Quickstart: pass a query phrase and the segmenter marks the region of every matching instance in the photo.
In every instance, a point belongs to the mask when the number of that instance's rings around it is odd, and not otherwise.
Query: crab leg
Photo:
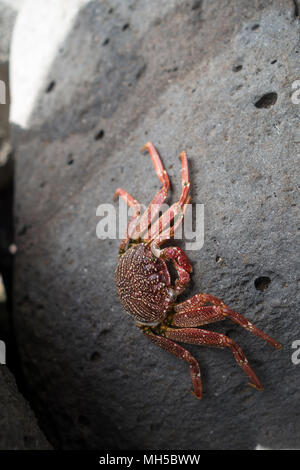
[[[159,257],[165,260],[172,260],[175,268],[178,274],[178,278],[175,283],[175,290],[177,295],[183,291],[185,287],[188,283],[190,279],[190,275],[189,275],[192,271],[192,266],[186,255],[182,249],[178,247],[171,246],[159,251]]]
[[[203,324],[203,310],[199,308],[204,306],[208,302],[212,304],[215,308],[212,313],[212,321],[219,321],[218,319],[214,320],[213,319],[215,315],[220,316],[227,317],[247,330],[267,342],[273,347],[277,349],[281,349],[282,345],[259,329],[243,316],[226,306],[222,300],[208,294],[197,294],[190,299],[175,306],[174,325],[181,322],[183,317],[185,316],[186,320],[185,326],[196,326],[197,318],[199,322],[198,325]],[[191,324],[188,319],[191,312]],[[208,311],[204,311],[209,315]]]
[[[193,385],[193,392],[194,396],[198,399],[202,399],[202,386],[200,368],[198,363],[194,357],[185,349],[171,340],[161,336],[156,335],[149,331],[143,330],[144,334],[154,343],[172,354],[188,363],[190,367],[190,371]]]
[[[162,243],[166,239],[164,234],[164,240],[160,242],[159,234],[166,229],[171,234],[171,229],[170,224],[178,215],[182,222],[184,213],[183,209],[187,203],[190,184],[189,177],[187,156],[186,152],[182,152],[179,157],[182,162],[181,178],[182,182],[182,187],[181,194],[179,200],[170,207],[152,226],[147,233],[145,239],[155,240],[155,245],[157,246]],[[179,223],[176,228],[180,225]]]
[[[176,231],[182,223],[184,218],[185,212],[191,199],[191,195],[187,199],[187,200],[179,214],[179,216],[175,219],[174,223],[171,227],[169,226],[161,232],[158,236],[159,237],[155,239],[150,243],[154,250],[159,249],[159,248],[164,242],[173,238]]]
[[[250,385],[259,390],[263,390],[263,386],[251,367],[250,366],[246,357],[239,345],[230,338],[222,334],[211,331],[192,328],[183,328],[175,329],[167,327],[164,333],[166,338],[176,341],[193,344],[217,347],[223,348],[228,347],[230,348],[238,364],[248,376],[252,382]]]
[[[220,321],[225,320],[225,316],[223,315],[220,307],[212,306],[200,306],[195,309],[192,309],[188,311],[175,313],[172,319],[172,326],[181,327],[197,327],[203,325]]]
[[[140,208],[141,206],[139,202],[134,199],[131,195],[121,188],[117,188],[117,189],[114,194],[113,199],[115,200],[118,196],[122,198],[126,203],[129,207],[133,208],[133,214],[128,223],[125,237],[122,241],[119,250],[119,254],[123,251],[128,241],[131,237],[131,234],[134,229],[136,225],[137,220],[140,215]]]
[[[141,150],[143,153],[146,149],[148,151],[151,158],[157,175],[163,186],[164,187],[169,188],[170,185],[168,176],[166,171],[163,165],[160,157],[155,147],[151,142],[147,142],[142,148]]]
[[[152,143],[148,142],[141,150],[143,151],[148,150],[153,163],[154,168],[158,177],[162,184],[162,188],[156,194],[148,207],[141,217],[132,236],[133,239],[140,238],[157,214],[161,206],[165,200],[167,196],[170,186],[169,178],[165,169],[162,163],[159,155],[156,149]]]

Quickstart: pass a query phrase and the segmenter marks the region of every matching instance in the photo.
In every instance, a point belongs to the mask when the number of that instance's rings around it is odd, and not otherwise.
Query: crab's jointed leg
[[[190,274],[192,271],[192,266],[184,251],[178,247],[171,246],[161,250],[157,253],[159,257],[165,260],[172,260],[175,268],[178,274],[178,278],[175,282],[175,290],[177,296],[184,290],[190,279]]]
[[[276,341],[255,326],[247,319],[224,304],[222,300],[209,294],[201,294],[197,294],[188,300],[176,305],[174,309],[176,313],[173,318],[173,324],[179,326],[197,326],[202,325],[204,320],[208,323],[221,320],[227,317],[247,330],[267,342],[273,347],[280,350],[282,348],[281,344]],[[204,310],[204,305],[208,302],[212,304],[209,310]]]
[[[154,219],[158,213],[161,206],[167,197],[170,186],[169,178],[158,153],[156,149],[152,143],[148,142],[141,150],[143,151],[148,150],[153,163],[154,168],[158,177],[162,184],[162,188],[160,189],[154,197],[146,210],[140,218],[139,222],[136,226],[135,230],[132,234],[133,239],[141,238],[143,234],[148,228],[150,224]]]
[[[172,326],[181,327],[196,327],[220,321],[225,320],[225,316],[223,315],[220,307],[214,306],[206,305],[204,306],[200,306],[187,311],[179,312],[175,313],[172,319]],[[174,309],[176,310],[177,305]]]
[[[194,396],[198,399],[202,399],[202,386],[200,368],[198,363],[196,359],[185,349],[181,346],[170,340],[165,337],[154,334],[149,330],[142,330],[150,340],[162,348],[166,350],[172,354],[188,363],[190,367],[190,371],[193,385],[193,392]]]
[[[176,222],[176,217],[179,217],[179,222],[176,227],[177,229],[182,221],[186,204],[188,203],[188,195],[190,184],[189,177],[187,155],[185,151],[180,154],[180,158],[182,162],[182,168],[181,173],[182,187],[181,194],[179,200],[175,203],[164,213],[161,216],[150,228],[144,238],[146,240],[152,240],[155,246],[159,246],[167,239],[171,238],[172,234],[174,234],[175,229],[169,225],[175,220]],[[164,233],[164,237],[160,237],[160,233]]]
[[[140,210],[141,206],[139,202],[134,199],[131,195],[121,188],[117,188],[117,189],[114,194],[113,199],[115,200],[118,196],[122,198],[126,203],[129,207],[133,208],[133,214],[128,223],[126,231],[126,235],[124,239],[122,241],[119,248],[119,255],[123,251],[127,243],[131,237],[132,232],[134,229],[138,218],[139,218],[140,214]]]
[[[250,385],[259,390],[263,390],[263,386],[250,366],[246,357],[239,345],[230,338],[222,334],[211,331],[199,329],[200,328],[180,328],[176,329],[167,327],[164,332],[165,337],[171,340],[192,344],[210,346],[223,348],[228,347],[230,348],[237,362],[244,371],[247,374],[251,381]]]
[[[180,211],[178,216],[174,221],[173,225],[171,226],[172,227],[168,226],[160,233],[159,232],[158,238],[155,238],[150,244],[154,251],[160,247],[164,242],[169,240],[173,238],[176,231],[182,223],[184,218],[185,212],[191,199],[191,196],[189,196],[186,201],[186,202]]]

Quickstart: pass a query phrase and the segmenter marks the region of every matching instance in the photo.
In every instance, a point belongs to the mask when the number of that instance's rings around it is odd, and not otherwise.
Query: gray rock
[[[7,188],[12,181],[13,177],[13,166],[12,151],[11,146],[9,141],[5,139],[5,140],[2,141],[2,146],[0,143],[0,186],[1,190],[3,190]]]
[[[8,75],[9,63],[9,54],[12,32],[16,17],[18,6],[17,4],[22,2],[15,0],[10,3],[0,0],[0,273],[1,277],[0,284],[2,284],[2,277],[5,282],[8,300],[8,304],[11,306],[12,255],[9,252],[9,246],[12,242],[13,230],[13,218],[12,214],[13,204],[13,166],[12,149],[9,140],[9,126],[8,122],[9,110],[9,79]],[[11,320],[9,314],[9,309],[5,302],[0,302],[0,339],[4,340],[9,343],[11,335]]]
[[[1,382],[0,393],[0,450],[49,450],[52,448],[39,428],[35,417],[30,407],[18,390],[14,379],[8,368],[4,365],[0,365],[0,378]]]
[[[11,37],[13,28],[19,7],[18,3],[22,2],[11,2],[11,4],[6,1],[0,0],[0,63],[4,63],[9,61],[9,54]]]
[[[292,82],[298,78],[299,44],[299,25],[293,1],[229,1],[220,3],[207,1],[162,1],[158,3],[116,0],[109,2],[90,2],[81,11],[69,35],[52,65],[47,88],[39,96],[27,131],[14,126],[14,144],[16,148],[16,180],[15,209],[18,252],[15,265],[15,326],[25,379],[42,426],[52,443],[63,448],[231,449],[252,448],[258,445],[270,448],[299,447],[299,368],[291,362],[291,343],[299,337],[298,324],[296,234],[297,206],[297,157],[300,149],[293,136],[299,123],[299,107],[291,101]],[[205,242],[202,250],[187,252],[195,268],[191,284],[182,299],[199,292],[208,292],[218,296],[284,345],[283,351],[277,351],[229,321],[206,328],[227,333],[242,346],[251,364],[265,386],[264,393],[248,388],[246,378],[229,351],[187,346],[201,364],[204,389],[203,401],[199,402],[192,395],[188,366],[147,341],[121,308],[114,284],[114,272],[117,261],[118,240],[99,240],[96,236],[96,207],[102,203],[111,203],[115,187],[122,186],[143,203],[149,202],[159,186],[149,158],[138,153],[148,139],[157,145],[172,182],[171,200],[175,201],[180,191],[179,151],[186,149],[190,159],[193,202],[205,204]],[[270,282],[264,284],[260,277],[268,277]]]
[[[12,1],[10,5],[7,1],[0,0],[0,79],[5,85],[6,96],[5,104],[1,103],[3,98],[1,89],[0,116],[0,146],[2,143],[2,139],[7,137],[8,131],[9,94],[8,72],[9,64],[9,58],[11,39],[14,26],[19,8],[23,0]],[[3,172],[1,160],[0,161],[0,178],[1,176],[1,172]],[[0,181],[0,189],[2,188],[1,179]]]
[[[8,72],[9,64],[7,61],[2,63],[0,59],[0,77],[1,85],[0,120],[0,191],[7,189],[12,180],[13,174],[13,163],[12,154],[9,142],[9,127],[8,123],[9,109],[9,87]],[[4,97],[5,92],[5,102],[2,101]],[[1,23],[0,26],[1,29]]]

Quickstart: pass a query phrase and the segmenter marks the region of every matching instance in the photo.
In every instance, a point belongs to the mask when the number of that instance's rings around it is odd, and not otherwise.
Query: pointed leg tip
[[[151,145],[151,142],[148,142],[140,149],[141,153],[145,153],[144,152],[149,150],[149,146]]]
[[[202,398],[202,393],[198,395],[193,391],[195,390],[191,390],[191,391],[193,395],[197,400],[201,400]]]
[[[282,344],[278,342],[271,338],[268,342],[272,347],[278,350],[281,350],[283,348]]]
[[[250,382],[248,382],[248,385],[259,391],[263,391],[264,389],[264,388],[261,384],[259,385],[254,384]]]
[[[279,350],[282,350],[283,346],[279,343],[275,343],[274,347]]]

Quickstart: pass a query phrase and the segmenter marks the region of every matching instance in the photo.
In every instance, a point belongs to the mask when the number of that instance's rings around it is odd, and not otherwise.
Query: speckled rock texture
[[[291,363],[292,342],[300,338],[297,294],[299,268],[296,245],[298,144],[295,139],[299,118],[299,106],[292,102],[292,84],[299,76],[299,21],[294,1],[159,1],[91,1],[80,12],[68,37],[58,52],[45,87],[36,104],[28,131],[14,126],[13,132],[16,151],[15,216],[16,220],[15,301],[14,322],[24,376],[32,398],[32,403],[47,437],[56,447],[68,449],[136,448],[159,449],[253,449],[258,445],[270,448],[294,448],[300,445],[299,388],[300,367]],[[206,327],[227,334],[241,345],[266,390],[259,393],[247,385],[247,377],[235,362],[230,351],[187,346],[201,364],[204,390],[203,401],[197,401],[191,393],[191,382],[187,365],[149,342],[122,309],[115,290],[114,277],[119,240],[100,240],[96,237],[97,205],[111,202],[115,188],[119,185],[147,204],[160,186],[148,156],[142,156],[138,151],[148,139],[157,145],[172,182],[170,201],[175,201],[180,191],[180,151],[187,150],[190,162],[192,202],[205,204],[205,241],[202,250],[187,252],[194,268],[193,279],[182,300],[200,291],[215,294],[285,346],[280,352],[228,321]]]
[[[17,10],[17,5],[13,4],[11,5],[6,1],[0,0],[0,64],[4,63],[9,61],[9,53],[11,36],[14,23],[16,18]]]
[[[5,365],[0,365],[0,450],[51,450],[51,446],[39,428],[35,417],[30,407],[18,390],[13,376]]]
[[[0,79],[1,83],[0,100],[0,199],[0,203],[6,199],[3,196],[2,191],[6,191],[12,181],[13,169],[13,164],[10,146],[8,141],[9,137],[8,115],[9,113],[9,82],[8,77],[9,59],[9,55],[11,36],[17,13],[16,7],[0,0]],[[0,238],[0,252],[3,247],[1,237],[1,232],[6,229],[5,221],[1,220]],[[5,104],[3,101],[5,91]],[[2,210],[0,213],[2,217]]]

